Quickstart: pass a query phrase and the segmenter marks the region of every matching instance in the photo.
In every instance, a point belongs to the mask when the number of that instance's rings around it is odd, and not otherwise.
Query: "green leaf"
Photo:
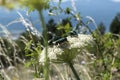
[[[25,62],[25,67],[30,67],[33,63],[34,62],[30,61],[26,63]]]
[[[57,30],[63,30],[65,28],[63,26],[59,26],[58,25]]]
[[[66,33],[70,32],[72,29],[69,23],[66,24],[64,29]]]

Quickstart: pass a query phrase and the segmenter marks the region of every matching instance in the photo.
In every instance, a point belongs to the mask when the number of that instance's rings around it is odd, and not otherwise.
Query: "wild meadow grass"
[[[12,36],[8,29],[0,23],[0,28],[1,28],[5,35],[5,37],[1,37],[0,40],[0,74],[0,80],[119,80],[120,78],[119,68],[120,50],[119,51],[120,45],[120,36],[115,34],[110,33],[106,33],[102,34],[102,30],[101,32],[97,26],[97,25],[92,17],[88,16],[86,17],[87,21],[88,22],[83,21],[81,16],[77,11],[76,7],[75,6],[74,0],[71,0],[72,4],[73,10],[69,8],[63,9],[61,8],[62,0],[59,1],[58,6],[49,5],[49,1],[47,0],[43,1],[31,0],[32,1],[26,0],[27,1],[22,0],[22,4],[30,8],[30,11],[37,10],[38,12],[42,30],[44,31],[40,32],[39,32],[32,23],[29,19],[24,18],[20,12],[17,12],[19,16],[19,18],[9,23],[8,23],[7,27],[11,25],[12,24],[17,23],[19,22],[23,24],[26,29],[26,32],[21,35],[20,36],[17,40],[14,40],[10,37]],[[55,24],[53,22],[49,24],[51,28],[49,29],[45,22],[43,13],[42,13],[44,9],[48,9],[49,10],[49,14],[56,14],[51,16],[59,17],[59,14],[62,13],[69,15],[67,19],[59,22]],[[76,25],[72,26],[71,18],[77,21]],[[96,30],[92,30],[89,26],[89,24],[93,24]],[[56,32],[54,32],[53,28],[54,28]]]

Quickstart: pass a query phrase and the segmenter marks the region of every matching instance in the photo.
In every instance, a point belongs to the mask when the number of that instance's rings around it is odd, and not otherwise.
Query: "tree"
[[[103,25],[105,24],[101,22],[98,26],[97,30],[99,31],[102,36],[105,32],[106,30],[106,29],[105,25]]]
[[[110,32],[114,33],[115,34],[119,34],[120,32],[120,13],[118,13],[113,20],[110,26]]]

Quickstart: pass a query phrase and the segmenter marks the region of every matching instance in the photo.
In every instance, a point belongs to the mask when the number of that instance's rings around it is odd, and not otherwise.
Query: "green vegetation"
[[[0,38],[0,66],[1,70],[0,79],[6,78],[4,79],[7,80],[37,80],[35,79],[42,80],[119,80],[120,78],[120,67],[119,69],[120,63],[119,64],[120,57],[120,46],[119,25],[119,15],[117,15],[111,24],[110,31],[112,32],[105,32],[105,27],[103,23],[100,23],[96,29],[94,31],[90,29],[89,24],[89,23],[93,23],[96,27],[94,20],[90,17],[88,17],[88,21],[84,22],[81,17],[80,13],[74,12],[74,10],[67,7],[66,9],[62,9],[61,4],[61,0],[59,0],[58,6],[54,6],[49,4],[50,0],[17,0],[21,3],[20,5],[24,6],[29,8],[29,12],[36,10],[38,11],[40,21],[42,30],[43,30],[41,36],[39,31],[31,24],[33,22],[28,21],[19,13],[20,18],[26,29],[26,32],[20,35],[20,36],[17,40],[13,40],[8,36],[10,35],[6,33],[7,37],[5,38]],[[50,19],[46,24],[45,22],[43,12],[46,8],[49,12],[50,16],[59,17],[61,13],[66,14],[68,18],[61,19],[57,22],[54,21],[54,19]],[[2,0],[2,5],[6,6],[8,2],[6,0]],[[76,20],[76,23],[73,27],[72,19]],[[117,36],[117,39],[113,36]],[[17,2],[16,0],[14,1]],[[5,31],[7,30],[6,28]]]

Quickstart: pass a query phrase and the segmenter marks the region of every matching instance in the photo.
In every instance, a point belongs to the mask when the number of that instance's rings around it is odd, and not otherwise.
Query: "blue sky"
[[[102,22],[106,25],[107,29],[107,32],[109,30],[109,26],[112,21],[117,13],[120,12],[120,0],[75,0],[76,5],[78,13],[79,11],[80,13],[83,17],[87,16],[91,16],[94,20],[95,18],[95,20],[98,25],[101,21]],[[71,0],[62,0],[64,5],[62,6],[71,6]],[[58,1],[60,0],[56,0]]]
[[[80,14],[82,17],[91,16],[96,22],[98,25],[101,21],[102,22],[106,25],[108,31],[109,27],[109,26],[111,22],[114,18],[117,13],[120,12],[120,0],[72,0],[75,1],[77,9],[77,12],[80,12]],[[0,23],[4,24],[5,25],[13,20],[14,20],[19,17],[18,16],[18,15],[15,10],[9,12],[8,10],[8,12],[3,9],[0,8]],[[71,8],[71,0],[63,0],[62,8],[63,7],[68,7],[70,6]],[[31,15],[33,19],[37,19],[39,17],[35,14],[37,13],[34,13]],[[58,2],[60,0],[53,0],[54,2]],[[47,18],[49,17],[45,15],[46,20]],[[22,10],[21,13],[24,13]]]
[[[102,1],[100,2],[104,1],[108,1],[115,2],[119,2],[120,4],[120,0],[75,0],[73,1],[85,2],[89,2],[98,1]],[[71,0],[62,0],[62,2],[66,2]],[[60,0],[53,0],[51,1],[57,2]]]
[[[120,0],[112,0],[110,1],[116,2],[120,2]]]

